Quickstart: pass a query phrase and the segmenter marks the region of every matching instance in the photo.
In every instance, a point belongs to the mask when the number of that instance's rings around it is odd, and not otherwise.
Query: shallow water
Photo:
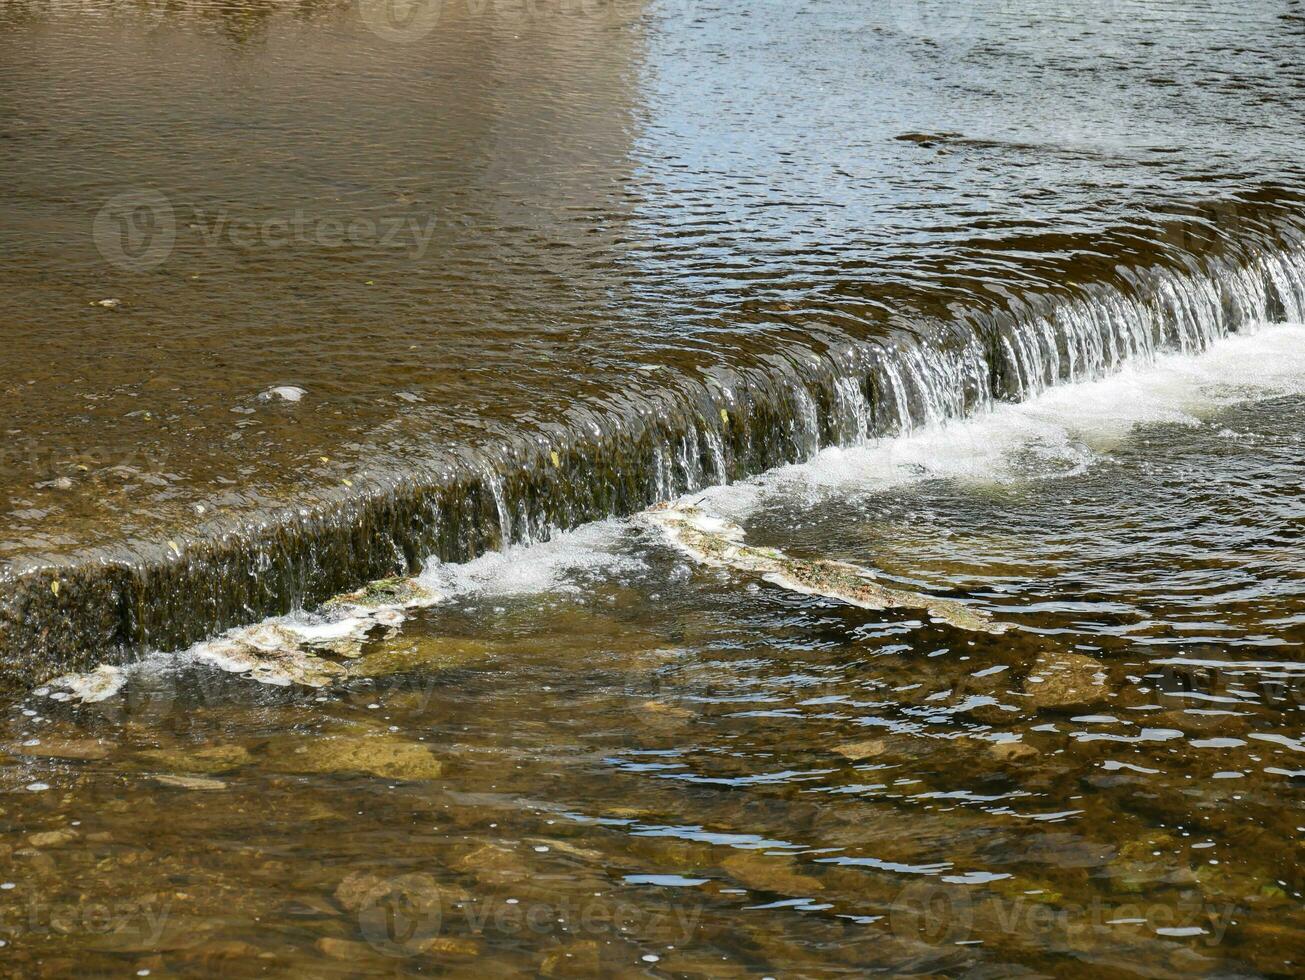
[[[977,604],[1014,628],[1002,637],[960,631],[907,611],[870,612],[776,588],[737,572],[693,566],[643,522],[605,522],[537,546],[424,573],[448,598],[369,642],[351,680],[319,690],[269,687],[198,665],[189,655],[157,657],[133,668],[120,695],[93,705],[30,694],[6,714],[1,890],[5,968],[30,975],[420,975],[811,976],[828,974],[1298,976],[1305,953],[1299,852],[1305,569],[1302,553],[1305,326],[1282,326],[1223,340],[1202,356],[1172,357],[950,425],[818,456],[813,462],[694,497],[707,511],[739,521],[757,543],[863,563],[897,584]]]

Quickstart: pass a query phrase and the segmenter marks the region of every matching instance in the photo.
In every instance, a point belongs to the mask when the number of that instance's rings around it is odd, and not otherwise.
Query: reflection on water
[[[380,4],[14,0],[0,4],[0,253],[3,441],[0,445],[0,560],[58,557],[96,545],[144,545],[221,516],[243,516],[359,481],[361,469],[413,470],[438,446],[490,443],[515,431],[550,433],[582,405],[625,410],[710,364],[754,362],[827,336],[881,337],[906,317],[1004,305],[1031,291],[1056,293],[1152,261],[1180,262],[1298,209],[1301,21],[1292,7],[1114,1],[1072,12],[1042,1],[965,3],[732,3],[483,0]],[[296,403],[259,396],[285,385],[305,389]]]
[[[350,681],[326,689],[268,688],[173,657],[139,667],[120,697],[81,706],[31,694],[8,711],[4,742],[3,961],[26,975],[467,975],[763,976],[886,973],[944,975],[1298,975],[1305,950],[1299,859],[1305,560],[1300,554],[1305,328],[1286,326],[1223,342],[1202,358],[1178,358],[1101,383],[1076,385],[958,426],[824,456],[751,484],[706,493],[700,505],[740,517],[751,535],[789,551],[861,561],[906,587],[977,601],[1017,628],[1004,636],[959,631],[909,610],[874,613],[785,591],[732,571],[694,567],[643,524],[612,522],[549,543],[427,573],[449,598],[366,645]]]

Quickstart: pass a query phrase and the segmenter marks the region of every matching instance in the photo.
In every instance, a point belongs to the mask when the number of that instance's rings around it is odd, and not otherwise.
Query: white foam
[[[74,699],[84,703],[95,703],[107,700],[119,693],[127,682],[127,676],[123,669],[112,665],[102,665],[87,673],[63,675],[46,683],[47,693],[51,688],[55,691],[46,695],[56,700],[67,700]]]
[[[491,552],[464,564],[431,563],[417,580],[451,598],[472,595],[509,597],[556,592],[578,594],[584,592],[584,578],[611,578],[642,569],[644,565],[642,559],[618,547],[630,528],[627,521],[606,520],[554,535],[551,540],[526,546],[514,545],[502,552]]]
[[[1220,340],[1201,355],[1166,355],[1147,363],[1131,364],[1109,378],[1055,387],[1024,403],[999,405],[973,418],[929,426],[902,436],[872,441],[861,447],[826,449],[807,462],[777,469],[735,486],[717,487],[693,496],[737,521],[776,497],[811,499],[833,493],[881,490],[918,480],[942,478],[996,484],[1077,474],[1144,423],[1169,423],[1198,426],[1213,413],[1232,404],[1283,395],[1305,394],[1305,324],[1270,325]]]

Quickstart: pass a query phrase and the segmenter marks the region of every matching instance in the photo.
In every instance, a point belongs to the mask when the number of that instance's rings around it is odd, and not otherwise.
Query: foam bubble
[[[1147,363],[1131,364],[1108,378],[1051,388],[1025,403],[999,405],[973,418],[929,426],[902,436],[877,440],[856,448],[828,448],[806,463],[783,467],[734,486],[716,487],[694,497],[709,503],[713,511],[739,520],[777,497],[811,499],[834,493],[879,491],[924,479],[952,479],[977,483],[1005,483],[1077,474],[1145,423],[1165,423],[1198,426],[1218,410],[1240,402],[1305,393],[1305,324],[1273,325],[1222,339],[1201,355],[1166,355]]]
[[[521,596],[549,592],[582,593],[584,578],[610,578],[644,568],[644,561],[619,547],[628,530],[628,521],[607,520],[555,535],[551,540],[526,546],[515,545],[502,552],[492,552],[464,564],[431,563],[419,578],[421,583],[450,597],[473,595],[496,596]]]

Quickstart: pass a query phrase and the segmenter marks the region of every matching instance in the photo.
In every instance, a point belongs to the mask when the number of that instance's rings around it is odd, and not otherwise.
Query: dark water
[[[38,0],[0,6],[0,290],[4,294],[0,560],[19,568],[104,546],[121,559],[207,525],[316,501],[375,472],[412,472],[448,446],[493,446],[513,433],[575,431],[587,406],[618,415],[653,405],[654,394],[715,364],[743,365],[831,338],[896,336],[921,315],[1005,308],[1011,296],[1064,292],[1132,267],[1208,253],[1222,241],[1252,242],[1297,211],[1305,17],[1297,3],[1195,4],[915,3],[462,2],[416,5],[398,28],[379,6],[318,3],[108,3]],[[258,396],[281,385],[305,389],[297,404]]]
[[[116,698],[82,706],[32,694],[6,720],[3,963],[21,975],[282,976],[383,975],[704,976],[1296,976],[1305,953],[1299,854],[1305,563],[1301,558],[1305,327],[1284,325],[1096,384],[1075,385],[977,419],[847,451],[701,498],[702,507],[742,520],[751,537],[796,555],[845,557],[877,568],[899,585],[972,600],[1016,628],[1002,637],[963,632],[903,610],[878,614],[784,591],[739,573],[695,567],[639,523],[609,522],[537,547],[428,571],[449,599],[367,644],[349,679],[326,689],[270,688],[175,657],[146,661]]]

